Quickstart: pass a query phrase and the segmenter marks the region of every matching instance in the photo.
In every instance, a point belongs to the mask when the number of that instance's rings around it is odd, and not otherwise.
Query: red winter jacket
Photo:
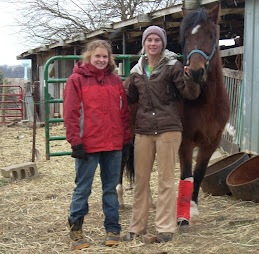
[[[66,128],[66,132],[67,140],[72,146],[84,143],[84,148],[87,153],[91,153],[105,151],[121,150],[124,143],[130,143],[129,118],[129,113],[126,95],[121,79],[117,76],[110,72],[108,68],[101,70],[94,67],[91,63],[85,64],[80,61],[74,66],[73,73],[68,79],[64,91],[64,120]]]

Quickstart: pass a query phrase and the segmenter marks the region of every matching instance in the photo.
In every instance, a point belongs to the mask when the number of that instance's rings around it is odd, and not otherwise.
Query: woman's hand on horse
[[[190,77],[190,70],[189,66],[184,66],[184,71],[188,77],[189,75]]]

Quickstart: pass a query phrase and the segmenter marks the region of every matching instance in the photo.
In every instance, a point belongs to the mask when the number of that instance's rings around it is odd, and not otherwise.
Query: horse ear
[[[187,9],[183,7],[182,10],[183,17],[185,17],[188,13],[189,15],[190,10]]]
[[[218,23],[220,19],[219,13],[220,3],[220,2],[218,2],[218,3],[213,9],[209,11],[208,16],[211,21],[215,24],[219,24]]]

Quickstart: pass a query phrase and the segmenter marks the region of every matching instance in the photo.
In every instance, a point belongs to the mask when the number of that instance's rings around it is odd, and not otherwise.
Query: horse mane
[[[205,24],[211,23],[211,22],[205,9],[203,8],[198,8],[200,9],[190,11],[189,14],[184,17],[181,23],[180,29],[180,33],[179,40],[182,47],[183,48],[184,48],[186,35],[187,35],[187,31],[192,27],[194,27],[199,24],[202,23],[207,23]]]

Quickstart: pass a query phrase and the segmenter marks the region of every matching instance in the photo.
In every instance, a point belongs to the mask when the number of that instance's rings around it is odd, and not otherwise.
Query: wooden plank
[[[216,2],[219,2],[216,0],[200,0],[201,5],[204,5]]]
[[[221,50],[220,55],[221,53],[221,57],[225,57],[230,56],[242,54],[244,53],[244,46],[239,46],[241,47],[237,47],[224,50]]]
[[[236,79],[241,79],[242,81],[243,77],[243,73],[242,71],[234,70],[227,68],[223,68],[223,72],[224,76]]]
[[[220,16],[223,16],[231,14],[240,14],[244,16],[244,8],[229,8],[227,9],[221,9],[220,12]]]
[[[176,5],[178,6],[174,6],[167,8],[163,9],[152,12],[151,15],[152,19],[154,19],[168,15],[172,14],[179,13],[182,15],[179,16],[183,15],[180,13],[182,13],[182,5]]]

